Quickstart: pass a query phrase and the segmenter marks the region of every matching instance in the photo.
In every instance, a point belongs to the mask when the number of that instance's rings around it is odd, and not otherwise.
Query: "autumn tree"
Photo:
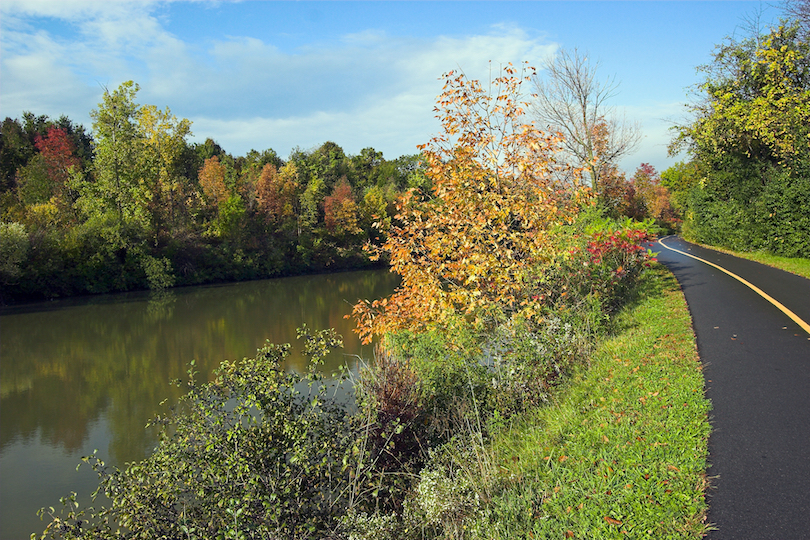
[[[640,215],[640,210],[636,208],[636,202],[635,191],[631,182],[626,179],[626,174],[613,164],[609,164],[602,168],[599,190],[597,194],[597,201],[607,216],[614,218],[621,216],[633,216]]]
[[[72,213],[70,207],[76,195],[67,184],[67,172],[72,166],[77,170],[86,168],[91,164],[92,140],[84,131],[84,127],[63,116],[54,121],[45,115],[38,115],[25,111],[22,120],[6,118],[0,126],[0,206],[6,219],[24,219],[24,214],[30,214],[32,205],[49,206],[51,211],[58,213],[60,222]]]
[[[361,302],[353,307],[361,336],[367,341],[374,335],[404,328],[419,329],[457,313],[483,323],[493,314],[518,311],[524,301],[522,283],[526,271],[551,255],[553,248],[548,229],[571,218],[576,210],[575,197],[556,188],[554,176],[568,168],[557,162],[559,136],[545,134],[526,121],[523,85],[530,83],[534,70],[526,65],[518,68],[508,64],[488,88],[458,72],[446,73],[444,90],[435,109],[443,127],[442,133],[420,148],[428,162],[427,175],[433,187],[429,194],[412,189],[399,201],[397,218],[380,250],[370,246],[375,258],[388,253],[392,270],[402,276],[402,284],[390,297],[374,302]]]
[[[225,181],[227,172],[225,167],[220,161],[218,156],[214,156],[206,159],[203,166],[199,172],[199,182],[208,204],[214,208],[217,208],[227,200],[230,194]]]
[[[335,186],[331,194],[324,199],[324,221],[327,231],[334,236],[343,240],[350,238],[362,232],[358,225],[358,206],[352,193],[351,187],[345,178],[339,181]]]
[[[266,220],[277,227],[281,227],[295,220],[297,203],[297,171],[294,163],[284,164],[279,172],[274,164],[270,163],[263,166],[256,188],[257,203],[259,211]]]
[[[652,218],[660,225],[670,228],[674,228],[679,220],[671,201],[670,191],[662,182],[662,178],[653,166],[648,163],[642,163],[636,170],[630,181],[633,191],[634,204],[632,210],[628,215],[637,219]]]
[[[613,78],[602,81],[597,79],[598,64],[590,64],[588,58],[577,50],[569,51],[562,49],[543,63],[544,75],[534,77],[536,97],[532,107],[535,116],[542,127],[562,134],[564,149],[574,164],[584,169],[591,187],[598,191],[604,170],[635,150],[641,138],[639,127],[618,114],[609,102],[617,94],[618,85]]]
[[[36,135],[35,145],[38,152],[30,159],[26,165],[18,170],[16,182],[19,201],[25,206],[26,221],[38,228],[43,226],[62,225],[74,219],[73,205],[76,195],[70,181],[72,176],[80,173],[81,161],[75,154],[75,147],[64,129],[52,125],[44,136]]]

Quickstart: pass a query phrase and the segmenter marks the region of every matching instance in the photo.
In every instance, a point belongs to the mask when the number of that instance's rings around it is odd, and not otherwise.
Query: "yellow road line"
[[[672,248],[663,243],[661,238],[657,242],[665,248],[675,252],[697,260],[709,265],[723,272],[747,286],[762,297],[768,301],[780,310],[810,335],[810,325],[799,317],[785,306],[757,287],[748,281],[718,265],[680,250]]]

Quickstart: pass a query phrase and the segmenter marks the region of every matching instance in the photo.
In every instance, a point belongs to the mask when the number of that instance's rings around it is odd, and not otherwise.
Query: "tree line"
[[[55,120],[25,112],[22,120],[6,118],[0,127],[0,292],[4,301],[269,277],[305,272],[362,267],[372,262],[363,244],[384,245],[396,214],[396,201],[410,189],[429,195],[428,156],[423,153],[387,160],[371,147],[351,157],[332,141],[310,150],[295,149],[285,161],[271,149],[234,158],[215,142],[189,143],[191,123],[155,106],[137,104],[138,85],[130,81],[112,91],[106,90],[97,109],[92,112],[92,136],[65,116]],[[617,88],[612,79],[600,84],[594,63],[577,51],[562,51],[546,62],[541,76],[533,76],[534,101],[526,104],[540,129],[562,135],[557,159],[572,166],[556,172],[559,182],[582,181],[607,216],[654,220],[665,231],[682,231],[689,239],[739,250],[766,250],[781,255],[810,257],[810,106],[810,59],[805,2],[794,2],[793,18],[772,29],[725,41],[715,52],[713,62],[700,68],[705,75],[689,107],[690,121],[676,127],[671,153],[687,152],[689,158],[660,173],[651,164],[642,164],[629,178],[616,164],[637,147],[641,133],[607,105]]]
[[[0,246],[0,283],[3,301],[152,288],[279,276],[306,272],[364,267],[371,264],[362,247],[366,242],[381,242],[391,221],[395,199],[406,189],[425,189],[424,165],[418,154],[387,160],[371,146],[352,156],[332,141],[310,150],[295,149],[285,161],[272,149],[234,157],[213,140],[190,144],[191,123],[155,106],[137,104],[138,85],[129,80],[113,90],[105,90],[99,107],[91,112],[92,135],[65,116],[55,120],[26,111],[21,119],[5,118],[0,129]]]
[[[396,201],[409,190],[428,195],[427,156],[421,153],[388,160],[370,146],[353,157],[332,141],[310,150],[294,149],[285,161],[272,149],[234,157],[210,138],[203,143],[190,143],[191,123],[153,105],[137,103],[138,85],[130,80],[113,90],[105,89],[101,102],[92,113],[92,135],[65,116],[55,120],[26,111],[20,119],[6,118],[0,126],[0,294],[3,302],[74,295],[272,277],[306,272],[364,267],[372,263],[366,244],[382,246],[396,215]],[[582,177],[611,216],[654,217],[667,228],[678,223],[653,167],[644,164],[628,181],[616,165],[618,159],[634,149],[639,137],[636,127],[618,121],[604,102],[616,88],[595,83],[596,67],[576,51],[558,55],[545,66],[556,87],[576,87],[579,93],[559,95],[547,81],[532,80],[540,97],[531,112],[549,132],[566,134],[564,160],[571,165],[561,183]],[[567,116],[554,113],[578,108],[580,113]]]

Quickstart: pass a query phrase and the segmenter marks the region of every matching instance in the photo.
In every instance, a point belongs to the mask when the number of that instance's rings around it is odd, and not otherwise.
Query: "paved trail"
[[[707,537],[713,540],[793,540],[810,539],[810,333],[746,285],[714,267],[664,247],[673,248],[716,264],[758,287],[806,323],[810,323],[810,280],[763,265],[697,246],[674,237],[667,237],[649,247],[659,253],[658,259],[674,273],[681,285],[692,315],[700,357],[705,365],[706,394],[712,403],[712,434],[709,441],[709,521],[718,528]]]

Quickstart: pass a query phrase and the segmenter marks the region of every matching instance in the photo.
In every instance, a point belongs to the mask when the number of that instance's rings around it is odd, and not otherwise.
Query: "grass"
[[[810,279],[810,259],[804,258],[795,258],[779,256],[764,252],[737,252],[724,248],[702,244],[698,244],[705,248],[714,250],[757,262],[793,273],[806,278]]]
[[[494,495],[473,527],[484,538],[667,539],[701,538],[707,530],[705,500],[709,402],[704,397],[704,382],[686,304],[674,278],[660,266],[646,276],[640,301],[620,315],[617,323],[622,330],[599,346],[588,367],[577,373],[549,405],[531,412],[496,435],[489,446],[499,465],[495,478],[487,479],[495,486]]]

